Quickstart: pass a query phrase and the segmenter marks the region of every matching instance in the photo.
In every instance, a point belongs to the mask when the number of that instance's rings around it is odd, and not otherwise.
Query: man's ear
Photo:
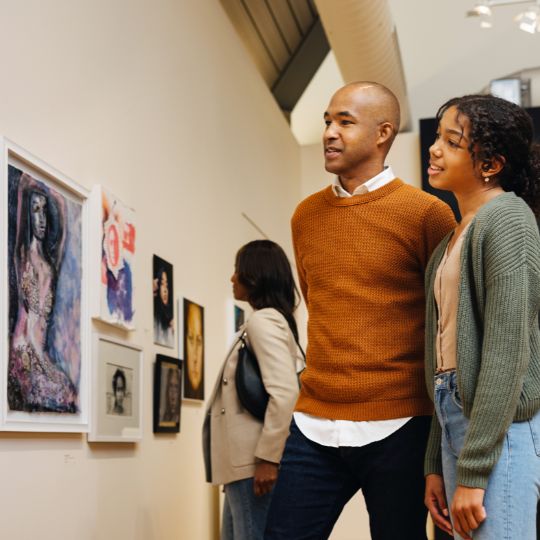
[[[377,145],[383,145],[387,144],[389,140],[391,140],[394,134],[394,126],[389,122],[386,121],[379,124],[378,129],[378,134]]]

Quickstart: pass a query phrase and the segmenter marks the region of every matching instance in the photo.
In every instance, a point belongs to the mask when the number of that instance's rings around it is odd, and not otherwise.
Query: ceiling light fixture
[[[489,5],[488,0],[484,0],[484,1],[477,3],[472,9],[467,12],[467,17],[471,17],[486,16],[488,17],[492,15],[492,11]]]
[[[473,8],[466,12],[467,17],[479,18],[480,27],[484,29],[488,29],[493,27],[493,21],[492,16],[493,12],[493,8],[504,6],[508,6],[516,4],[529,4],[525,11],[518,14],[514,19],[518,24],[520,29],[526,32],[533,34],[540,31],[540,0],[478,0]]]
[[[538,4],[532,7],[525,11],[519,14],[515,17],[515,21],[519,24],[519,28],[524,31],[528,33],[533,34],[538,31],[540,32],[539,19],[539,9]]]

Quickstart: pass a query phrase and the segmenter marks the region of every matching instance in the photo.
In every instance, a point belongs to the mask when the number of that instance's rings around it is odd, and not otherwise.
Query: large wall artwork
[[[3,241],[3,256],[4,306],[8,307],[1,325],[6,332],[5,353],[1,355],[2,405],[1,428],[43,431],[87,431],[87,370],[88,330],[84,315],[86,296],[84,272],[86,192],[73,182],[8,141],[3,141],[2,185]]]
[[[132,331],[135,327],[134,320],[135,313],[134,306],[134,263],[136,240],[135,212],[112,194],[101,186],[95,186],[92,192],[93,226],[95,231],[97,225],[97,236],[93,243],[94,251],[92,259],[97,270],[95,263],[99,260],[99,269],[95,275],[99,275],[99,286],[100,294],[93,297],[92,315],[104,322]]]

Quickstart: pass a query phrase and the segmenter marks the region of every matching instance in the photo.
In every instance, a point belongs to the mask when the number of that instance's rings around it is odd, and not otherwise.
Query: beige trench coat
[[[253,477],[257,458],[276,463],[280,461],[288,434],[293,411],[299,391],[296,371],[302,367],[303,359],[285,318],[274,308],[264,308],[253,313],[244,327],[247,334],[248,343],[256,355],[266,389],[270,395],[264,423],[255,418],[242,407],[236,394],[235,377],[239,344],[238,339],[225,359],[208,403],[203,428],[203,446],[207,481],[217,485]]]

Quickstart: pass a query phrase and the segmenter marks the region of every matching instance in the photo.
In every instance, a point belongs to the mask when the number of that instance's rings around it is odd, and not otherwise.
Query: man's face
[[[376,157],[378,149],[377,143],[379,122],[376,117],[377,108],[374,102],[374,98],[369,88],[349,88],[345,87],[338,91],[332,98],[324,117],[326,127],[324,131],[323,140],[326,171],[343,176],[354,176],[357,170],[361,170],[365,163]]]

